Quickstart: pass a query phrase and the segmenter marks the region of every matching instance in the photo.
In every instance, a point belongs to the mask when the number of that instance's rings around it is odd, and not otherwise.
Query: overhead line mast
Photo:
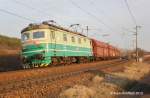
[[[141,26],[137,26],[136,24],[135,30],[136,30],[135,34],[136,40],[136,61],[139,62],[139,57],[138,44],[138,28],[141,28]]]
[[[136,29],[134,36],[135,34],[136,39],[135,43],[136,41],[136,48],[135,46],[136,54],[136,62],[139,62],[139,57],[138,44],[138,28],[141,28],[141,26],[138,26],[135,18],[133,14],[127,1],[128,0],[124,0],[128,10],[133,22],[134,22],[135,26],[135,31]]]

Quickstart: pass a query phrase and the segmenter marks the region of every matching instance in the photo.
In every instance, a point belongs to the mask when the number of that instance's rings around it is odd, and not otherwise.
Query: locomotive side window
[[[84,38],[84,42],[86,42],[86,38]]]
[[[54,39],[55,39],[55,32],[53,31],[51,31],[51,38]]]
[[[81,38],[78,38],[78,43],[81,44]]]
[[[90,45],[92,45],[92,41],[90,41]]]
[[[33,32],[33,39],[44,38],[45,37],[45,33],[43,32]]]
[[[73,35],[71,38],[72,42],[75,42],[75,37]]]
[[[29,33],[26,33],[22,34],[21,39],[23,40],[21,41],[25,41],[29,39]]]
[[[67,41],[67,34],[63,34],[63,40],[66,41]]]

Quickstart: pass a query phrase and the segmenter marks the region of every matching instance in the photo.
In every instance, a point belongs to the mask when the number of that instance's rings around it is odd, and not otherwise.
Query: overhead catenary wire
[[[98,13],[103,14],[103,17],[104,15],[106,20],[107,18],[107,20],[112,22],[114,25],[114,23],[111,19],[109,15],[106,15],[108,14],[104,12],[104,10],[96,7],[95,0],[90,0],[89,3],[91,5],[96,8],[94,9],[98,11],[96,12],[100,12]],[[115,22],[116,26],[115,24],[116,27],[121,26]]]
[[[75,2],[72,0],[68,0],[70,3],[85,13],[90,16],[94,18],[92,19],[94,19],[100,23],[101,24],[102,24],[110,30],[112,31],[113,29],[109,26],[96,16],[88,11],[84,9],[81,7],[79,6],[81,5],[79,5]]]
[[[27,8],[35,11],[39,14],[43,14],[49,17],[49,14],[44,11],[45,10],[38,9],[25,3],[21,2],[17,0],[13,0],[11,1],[17,4],[21,5]]]
[[[58,18],[57,16],[57,18],[53,15],[46,12],[46,10],[35,8],[37,7],[30,6],[30,5],[25,3],[18,0],[12,0],[12,2],[25,7],[32,10],[36,11],[37,13],[45,16],[49,18],[51,19],[49,20],[54,20]],[[64,19],[60,19],[60,20],[66,22],[64,23],[68,23],[69,22],[62,20]]]
[[[111,21],[110,17],[106,14],[104,12],[102,9],[96,8],[96,10],[105,16],[106,19],[107,17],[107,20]],[[129,13],[130,13],[134,23],[136,24],[136,20],[130,9],[128,2],[125,3],[127,3],[127,7],[129,11]],[[89,1],[91,6],[92,4],[95,8],[96,7],[95,2],[95,0],[91,0]],[[123,32],[127,31],[132,32],[134,31],[130,31],[126,29],[124,29]],[[115,26],[117,27],[121,25],[115,23],[116,25]],[[122,28],[125,28],[123,25]],[[112,22],[113,22],[113,21],[112,20]]]
[[[17,0],[13,0],[14,3],[21,5],[29,9],[35,10],[37,12],[41,14],[41,13],[47,16],[49,16],[48,13],[47,14],[44,10],[40,10],[25,3],[21,2]],[[93,17],[102,24],[104,25],[112,31],[113,29],[109,26],[106,24],[101,20],[97,17],[89,12],[83,9],[77,4],[71,0],[68,1],[72,1],[70,2],[81,10],[83,11],[90,16]]]
[[[110,20],[110,17],[104,12],[105,11],[101,9],[96,7],[95,0],[91,0],[90,2],[89,0],[89,4],[95,7],[95,11],[96,9],[98,13],[99,12],[101,14],[103,14],[103,16],[107,17],[108,20]]]
[[[136,19],[131,10],[127,0],[124,0],[125,3],[131,17],[133,22],[134,22],[135,25],[137,25]]]
[[[1,12],[14,16],[19,18],[25,20],[32,22],[36,22],[38,21],[34,20],[31,19],[20,15],[12,12],[10,11],[8,11],[4,9],[0,9],[0,13]]]

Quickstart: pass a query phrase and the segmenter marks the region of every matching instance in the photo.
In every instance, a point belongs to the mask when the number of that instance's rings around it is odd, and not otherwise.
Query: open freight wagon
[[[117,58],[119,57],[120,53],[118,49],[112,46],[107,43],[106,43],[99,41],[98,41],[94,39],[92,39],[93,50],[93,54],[96,60],[103,60]]]

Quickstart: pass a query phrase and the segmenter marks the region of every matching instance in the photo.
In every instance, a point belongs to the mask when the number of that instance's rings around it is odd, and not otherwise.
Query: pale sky
[[[134,36],[133,34],[135,25],[133,21],[125,3],[125,0],[0,0],[0,34],[20,38],[20,31],[30,23],[38,23],[47,20],[53,20],[57,22],[60,25],[68,28],[70,24],[75,24],[77,23],[81,25],[81,27],[85,28],[85,26],[89,26],[89,37],[95,38],[102,41],[108,42],[118,47],[123,48],[132,49],[135,47],[134,44]],[[150,0],[127,0],[130,7],[131,11],[135,18],[138,26],[139,25],[143,27],[139,30],[138,36],[139,40],[138,39],[139,47],[150,51],[150,44],[149,46],[150,38],[150,32],[149,34],[150,24]],[[109,34],[109,36],[105,37],[101,36],[104,34]],[[29,20],[23,19],[23,18],[27,18]],[[13,16],[15,15],[20,15],[18,16]],[[83,33],[86,34],[86,31]]]

